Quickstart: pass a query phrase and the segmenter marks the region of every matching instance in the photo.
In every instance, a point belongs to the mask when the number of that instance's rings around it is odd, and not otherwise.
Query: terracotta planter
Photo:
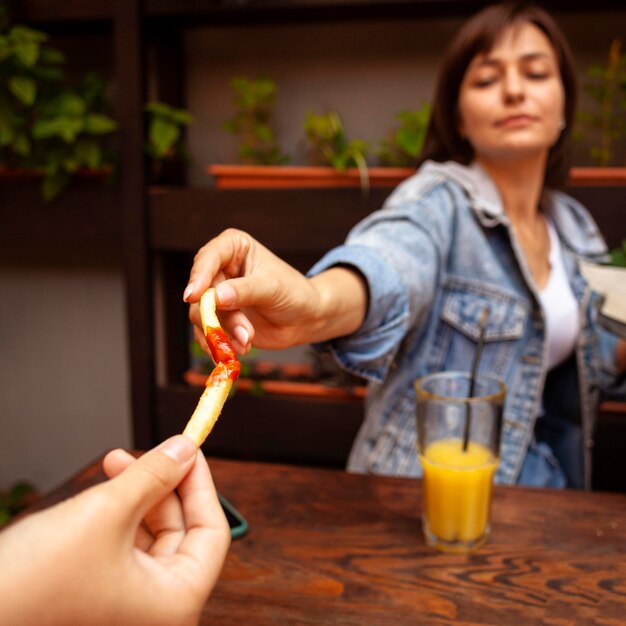
[[[206,172],[214,177],[216,189],[246,188],[250,189],[267,188],[341,187],[356,188],[360,187],[361,183],[358,168],[350,168],[340,172],[330,167],[302,166],[267,166],[245,165],[209,165]],[[372,167],[368,170],[370,186],[394,187],[415,172],[415,168],[398,168]]]
[[[597,186],[626,185],[626,167],[573,167],[570,171],[570,183],[574,186],[580,185]]]
[[[254,380],[246,378],[239,378],[236,383],[236,390],[249,392],[260,387],[264,394],[273,394],[289,396],[297,396],[327,398],[361,400],[365,397],[366,390],[365,386],[355,386],[350,388],[334,387],[318,383],[275,380]],[[207,375],[190,369],[184,375],[184,381],[193,386],[205,387]]]
[[[245,188],[249,189],[268,188],[335,187],[358,188],[361,184],[358,170],[354,167],[340,173],[331,167],[303,166],[276,166],[230,165],[215,164],[207,167],[207,173],[215,178],[215,186],[219,189]],[[626,167],[572,167],[570,174],[571,185],[600,185],[626,185]],[[415,168],[398,168],[372,167],[368,169],[371,186],[394,187],[415,172]]]

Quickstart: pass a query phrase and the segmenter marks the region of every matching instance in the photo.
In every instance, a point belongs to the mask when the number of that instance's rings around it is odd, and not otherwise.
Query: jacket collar
[[[420,170],[424,175],[441,179],[452,180],[462,187],[470,199],[470,204],[480,220],[486,220],[485,225],[494,225],[494,223],[510,223],[504,211],[502,200],[499,192],[494,182],[484,169],[476,161],[469,165],[463,165],[454,161],[440,163],[432,161],[426,161]]]
[[[452,180],[462,187],[469,198],[471,206],[480,222],[487,228],[500,224],[511,225],[505,212],[500,194],[495,184],[487,172],[476,161],[467,166],[454,161],[442,162],[426,161],[418,171],[425,176],[441,180]],[[604,257],[607,252],[606,244],[595,222],[588,212],[578,201],[564,193],[552,190],[544,190],[540,202],[541,208],[552,221],[558,233],[566,245],[577,254],[587,258]]]

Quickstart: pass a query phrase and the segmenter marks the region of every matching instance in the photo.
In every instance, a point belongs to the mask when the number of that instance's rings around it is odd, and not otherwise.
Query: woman
[[[608,251],[591,217],[576,201],[556,190],[566,180],[569,136],[575,108],[575,79],[567,44],[552,19],[537,7],[495,4],[463,25],[442,64],[422,165],[417,174],[396,188],[382,208],[354,227],[345,244],[329,252],[305,278],[242,231],[226,231],[202,248],[196,258],[184,299],[194,304],[209,285],[217,285],[218,303],[238,349],[244,353],[249,347],[280,348],[304,342],[324,342],[344,368],[369,380],[366,419],[352,448],[348,470],[417,477],[422,473],[416,453],[413,386],[415,378],[439,370],[469,370],[479,334],[479,320],[486,306],[490,312],[480,370],[500,374],[507,386],[500,465],[496,478],[499,482],[564,487],[590,487],[590,445],[599,387],[610,385],[626,367],[626,345],[598,328],[594,320],[594,299],[579,271],[579,259],[602,260]],[[197,306],[191,305],[190,318],[198,324]]]

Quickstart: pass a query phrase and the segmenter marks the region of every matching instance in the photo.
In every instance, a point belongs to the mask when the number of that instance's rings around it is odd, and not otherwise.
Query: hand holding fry
[[[201,248],[196,255],[183,299],[190,304],[189,316],[194,326],[195,337],[201,347],[206,349],[198,304],[201,294],[210,286],[216,286],[221,321],[240,354],[245,354],[252,345],[261,349],[284,349],[296,345],[319,342],[353,333],[361,326],[368,308],[368,289],[364,277],[356,270],[341,266],[333,267],[309,279],[277,256],[247,233],[232,228],[224,231]]]
[[[190,440],[177,435],[137,459],[120,449],[110,452],[104,459],[104,471],[111,480],[90,488],[75,497],[24,518],[0,533],[0,560],[3,570],[0,580],[0,623],[15,626],[38,624],[77,624],[95,626],[122,625],[126,626],[196,624],[219,574],[230,543],[230,531],[216,492],[206,460]]]

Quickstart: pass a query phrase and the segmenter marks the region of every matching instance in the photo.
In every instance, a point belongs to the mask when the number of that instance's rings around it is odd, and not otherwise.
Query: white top
[[[579,315],[577,303],[568,280],[564,267],[560,243],[555,229],[550,220],[546,220],[550,239],[550,252],[549,256],[550,268],[550,273],[548,281],[544,289],[539,292],[540,302],[545,317],[548,346],[548,369],[551,369],[565,361],[571,354],[574,349],[579,328]]]

